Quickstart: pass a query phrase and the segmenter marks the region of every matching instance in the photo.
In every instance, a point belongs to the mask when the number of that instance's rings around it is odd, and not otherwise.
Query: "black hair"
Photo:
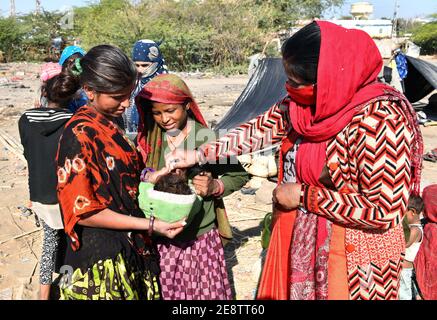
[[[184,195],[189,195],[193,193],[188,184],[186,176],[174,173],[170,173],[159,178],[154,187],[154,190],[162,192]]]
[[[80,60],[80,68],[77,67],[76,60],[69,60],[66,66],[61,73],[58,79],[58,84],[54,89],[59,97],[69,98],[73,97],[82,86],[86,86],[98,93],[116,93],[130,87],[134,86],[136,80],[137,72],[135,65],[119,48],[109,45],[100,45],[93,48],[84,56]]]
[[[60,75],[57,75],[43,83],[41,87],[41,96],[46,98],[49,103],[53,103],[60,107],[66,108],[70,102],[72,98],[72,97],[61,95],[59,95],[59,91],[54,89],[59,85],[59,81]]]
[[[73,62],[78,58],[82,58],[84,56],[80,53],[78,52],[73,54],[65,60],[62,66],[62,69],[64,69],[66,68]]]
[[[420,214],[424,209],[424,204],[423,199],[419,196],[414,195],[410,195],[409,201],[407,207],[408,210],[413,209],[416,211],[416,214]]]
[[[304,27],[288,39],[285,42],[282,47],[282,56],[288,70],[292,75],[296,76],[305,82],[305,84],[315,84],[317,81],[317,73],[321,42],[321,33],[320,28],[315,21]]]

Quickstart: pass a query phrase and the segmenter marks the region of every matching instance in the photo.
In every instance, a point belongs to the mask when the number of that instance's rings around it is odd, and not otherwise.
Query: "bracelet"
[[[224,192],[224,184],[222,180],[218,179],[214,179],[213,181],[215,181],[218,185],[218,191],[215,193],[211,195],[214,197],[220,197]]]
[[[144,182],[148,182],[147,175],[149,173],[154,173],[156,170],[152,168],[144,168],[142,172],[140,177],[140,181]]]
[[[301,184],[300,198],[299,201],[299,207],[304,208],[305,208],[305,202],[304,204],[305,198],[305,192],[307,188],[307,185]]]
[[[200,149],[196,149],[196,162],[197,162],[199,166],[201,166],[207,163],[206,158],[203,151]]]
[[[155,218],[152,213],[152,215],[149,218],[149,224],[148,233],[149,237],[152,237],[154,224]]]
[[[305,203],[305,208],[309,211],[313,213],[317,213],[319,212],[318,199],[318,193],[320,189],[317,187],[312,186],[308,186],[305,191],[304,199]]]

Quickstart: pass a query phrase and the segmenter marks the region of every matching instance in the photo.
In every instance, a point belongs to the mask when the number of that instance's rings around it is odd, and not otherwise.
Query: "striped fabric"
[[[67,110],[55,109],[42,108],[40,109],[34,109],[26,111],[24,113],[27,118],[29,122],[45,122],[43,123],[51,122],[55,122],[61,120],[69,119],[72,117],[72,113]]]
[[[330,173],[337,190],[347,190],[348,194],[322,189],[319,193],[319,209],[321,214],[346,226],[345,242],[347,250],[347,264],[350,299],[397,299],[399,287],[399,278],[403,257],[405,243],[401,221],[407,206],[411,184],[411,154],[410,149],[413,138],[412,131],[398,104],[403,102],[387,101],[377,101],[370,104],[354,117],[350,125],[328,144],[327,153],[327,162]]]
[[[280,142],[286,137],[289,130],[289,123],[283,120],[287,118],[285,111],[287,107],[280,104],[275,105],[265,113],[254,119],[230,131],[220,139],[198,148],[203,150],[206,157],[210,160],[214,160],[222,155],[233,156],[249,153],[269,147]]]
[[[399,280],[404,250],[404,239],[401,221],[407,205],[411,186],[411,147],[413,135],[401,106],[403,102],[394,97],[381,97],[369,103],[354,117],[350,124],[329,143],[326,151],[327,163],[333,183],[338,191],[320,189],[318,196],[319,214],[325,216],[338,225],[345,227],[345,247],[350,299],[398,299]],[[216,142],[201,147],[208,159],[213,159],[230,154],[235,155],[264,148],[266,144],[279,142],[288,132],[289,124],[280,105],[276,105],[263,115],[233,130]]]

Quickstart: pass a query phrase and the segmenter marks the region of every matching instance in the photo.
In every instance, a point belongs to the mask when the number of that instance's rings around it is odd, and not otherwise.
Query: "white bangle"
[[[200,149],[197,149],[196,152],[196,158],[197,158],[196,160],[199,166],[201,166],[207,163],[207,161],[205,161],[205,157],[203,153]]]

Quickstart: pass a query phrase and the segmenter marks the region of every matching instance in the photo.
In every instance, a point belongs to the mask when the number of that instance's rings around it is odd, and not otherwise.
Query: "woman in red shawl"
[[[284,43],[282,51],[284,67],[288,78],[286,85],[288,95],[264,114],[232,131],[217,141],[203,145],[194,153],[175,152],[166,159],[168,166],[179,167],[189,166],[198,161],[204,162],[231,155],[236,155],[262,148],[270,144],[281,143],[279,184],[273,193],[275,216],[272,234],[258,292],[258,299],[397,299],[400,273],[405,245],[401,221],[407,205],[410,192],[419,193],[422,146],[421,136],[416,124],[414,111],[404,96],[391,87],[378,82],[377,77],[383,64],[381,56],[373,40],[363,31],[344,28],[325,21],[315,21],[303,28]]]
[[[220,237],[230,237],[222,231],[229,231],[230,227],[227,221],[222,198],[238,190],[248,182],[249,178],[245,170],[234,157],[232,165],[209,164],[200,169],[203,171],[192,179],[196,193],[203,198],[202,208],[180,234],[173,239],[156,237],[160,258],[161,273],[160,278],[162,297],[166,300],[225,300],[233,298],[225,264],[223,246]],[[153,183],[156,176],[165,172],[165,155],[178,148],[192,150],[210,140],[216,138],[215,133],[208,128],[198,106],[185,82],[174,74],[159,75],[147,83],[136,99],[140,117],[138,145],[146,164],[147,169],[161,170],[149,175],[148,180]]]

